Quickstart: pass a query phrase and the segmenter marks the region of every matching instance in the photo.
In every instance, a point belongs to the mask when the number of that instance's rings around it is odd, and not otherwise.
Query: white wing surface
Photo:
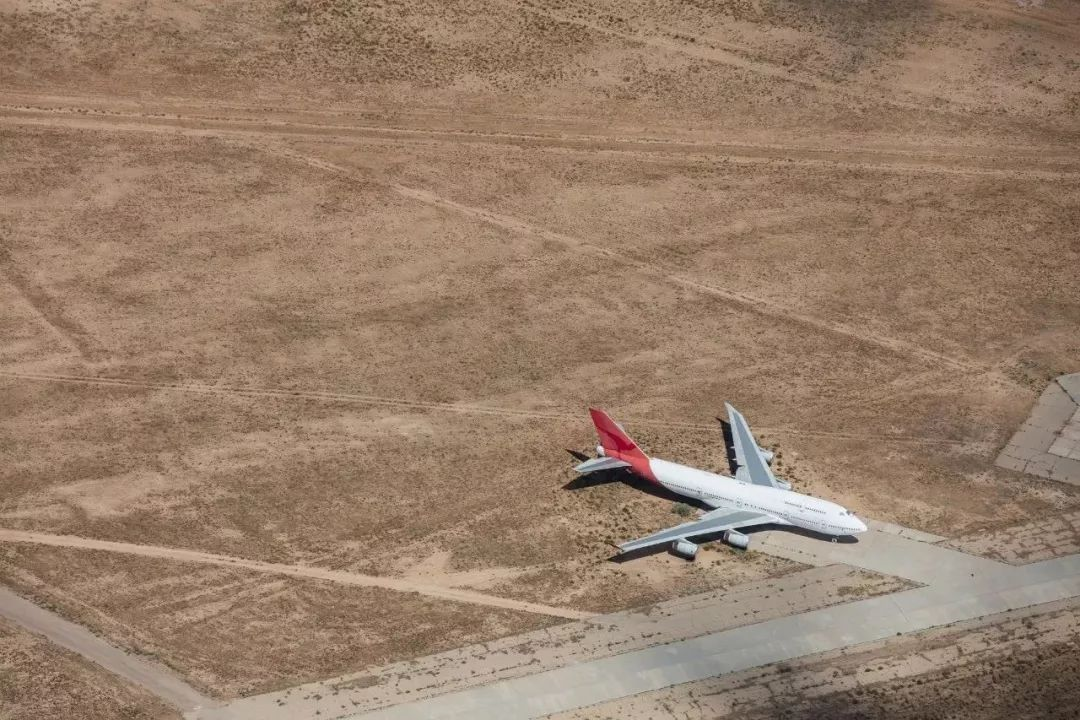
[[[699,519],[663,530],[636,540],[626,542],[617,546],[622,553],[690,537],[767,523],[776,522],[778,518],[754,511],[738,510],[727,508],[719,508],[702,515]]]
[[[777,480],[761,453],[760,449],[754,438],[744,417],[729,404],[725,403],[726,410],[731,427],[736,461],[739,466],[736,472],[736,478],[753,484],[774,487],[783,487]]]

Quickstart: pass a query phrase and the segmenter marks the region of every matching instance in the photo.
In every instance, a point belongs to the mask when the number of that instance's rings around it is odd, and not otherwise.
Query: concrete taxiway
[[[132,654],[110,644],[83,627],[64,619],[0,586],[0,615],[30,631],[44,636],[59,646],[77,653],[124,679],[151,692],[177,708],[193,712],[213,706],[215,702],[193,688],[171,670],[146,657]]]
[[[1058,377],[1048,385],[1036,403],[1028,419],[1008,442],[997,458],[996,464],[1001,467],[1080,486],[1080,373]]]
[[[705,624],[696,636],[665,642],[664,630],[668,624],[686,624],[688,615],[677,612],[653,619],[658,635],[648,646],[593,659],[550,668],[538,662],[534,672],[520,655],[488,653],[481,678],[456,692],[439,684],[436,671],[424,688],[409,691],[377,709],[350,697],[349,684],[241,699],[220,708],[194,713],[190,717],[218,720],[267,717],[367,718],[398,720],[421,718],[533,718],[575,709],[662,688],[1004,612],[1080,596],[1080,556],[1071,556],[1018,567],[974,556],[936,543],[937,537],[880,524],[851,543],[833,542],[784,531],[757,533],[753,548],[823,568],[851,566],[906,579],[921,586],[890,594],[768,618],[753,618],[740,625],[711,631]],[[618,631],[616,616],[601,616],[586,622],[602,625],[608,617]],[[378,676],[352,681],[379,685]],[[392,688],[381,688],[384,698],[393,695]],[[687,609],[687,613],[700,613],[701,607]]]

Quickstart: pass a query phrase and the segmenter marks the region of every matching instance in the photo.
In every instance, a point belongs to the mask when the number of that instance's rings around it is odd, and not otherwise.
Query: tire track
[[[746,57],[742,48],[708,39],[690,44],[682,42],[675,38],[676,33],[672,30],[666,30],[667,36],[652,36],[620,31],[595,22],[566,16],[527,1],[522,7],[522,11],[547,18],[556,22],[581,28],[629,42],[683,55],[714,64],[726,66],[789,83],[808,89],[831,93],[838,97],[856,101],[866,99],[841,84],[816,76],[795,74],[782,66]],[[953,116],[957,114],[956,109],[941,110],[887,96],[878,92],[872,100],[886,106],[921,113],[933,112]]]
[[[648,35],[623,31],[589,20],[560,14],[529,0],[525,0],[521,10],[561,23],[585,29],[625,41],[679,54],[714,64],[735,68],[809,89],[833,94],[857,104],[871,96],[873,102],[889,107],[925,114],[929,113],[956,118],[972,111],[949,97],[924,91],[912,93],[928,101],[922,104],[891,96],[889,89],[866,83],[851,86],[827,79],[816,73],[796,73],[786,66],[752,57],[749,48],[704,36],[688,37],[670,28],[655,26],[657,35]],[[1073,39],[1063,31],[1059,24],[1048,20],[1034,19],[1065,39]],[[1021,17],[1032,21],[1031,15],[1005,10],[994,10],[992,14],[1003,15],[1015,21]],[[630,18],[608,15],[626,25],[630,25]],[[948,107],[935,107],[934,103],[948,103]]]
[[[1075,167],[1069,153],[1043,154],[1029,152],[1023,156],[950,151],[789,145],[716,141],[690,141],[650,138],[571,134],[548,135],[531,133],[415,128],[372,125],[334,125],[304,122],[189,116],[169,117],[131,113],[97,111],[89,113],[70,108],[45,110],[0,105],[0,124],[94,130],[158,132],[199,137],[232,137],[255,141],[307,138],[338,142],[456,144],[575,154],[612,154],[644,160],[696,164],[719,161],[752,164],[834,168],[891,173],[957,175],[1049,180],[1080,178],[1080,167]],[[995,164],[1025,162],[1025,167],[1000,167]]]
[[[382,588],[404,593],[414,593],[450,601],[484,606],[574,620],[580,620],[592,617],[590,613],[499,597],[462,589],[438,586],[400,578],[374,576],[310,566],[266,562],[185,549],[100,540],[82,537],[6,529],[0,529],[0,542],[33,544],[84,550],[96,550],[123,554],[249,570],[262,573],[326,581],[345,585]]]
[[[852,149],[847,137],[836,147],[787,146],[774,143],[730,143],[722,141],[679,140],[670,135],[685,132],[687,128],[650,119],[649,126],[669,135],[640,135],[639,124],[617,125],[609,117],[602,120],[605,135],[581,129],[596,127],[597,119],[586,116],[488,111],[480,112],[433,107],[388,110],[351,106],[341,109],[284,106],[270,110],[264,105],[247,105],[237,102],[216,102],[203,97],[157,96],[152,111],[145,100],[135,101],[122,96],[60,95],[0,90],[0,111],[43,114],[64,113],[81,117],[136,117],[165,122],[190,121],[262,124],[299,128],[352,130],[365,128],[403,132],[440,132],[468,136],[518,136],[530,138],[636,142],[649,144],[669,142],[677,146],[739,146],[781,149],[811,149],[826,152],[846,153]],[[938,145],[912,151],[932,160],[941,157],[986,157],[982,153],[996,153],[1003,149],[1037,154],[1060,161],[1074,149],[1072,145],[976,143],[961,142],[944,149]],[[547,128],[548,132],[515,132],[490,130],[492,123],[528,123],[528,127]],[[870,147],[866,151],[905,154],[906,150]],[[391,124],[391,120],[398,122],[412,121],[408,126]],[[622,133],[610,134],[612,130],[621,127]]]
[[[7,250],[0,244],[0,276],[10,284],[37,318],[43,323],[62,344],[86,360],[95,360],[103,355],[101,346],[85,328],[62,312],[58,302],[36,284],[16,266]],[[4,240],[0,236],[0,243]]]
[[[390,182],[387,187],[406,198],[461,214],[516,234],[534,237],[595,256],[613,264],[629,267],[652,278],[673,283],[701,294],[717,297],[762,315],[792,322],[888,350],[899,355],[918,359],[933,367],[945,366],[957,371],[968,373],[986,372],[989,368],[965,359],[953,357],[912,343],[848,324],[822,319],[793,309],[771,300],[679,275],[677,270],[653,261],[641,259],[624,250],[617,251],[589,243],[580,239],[540,227],[514,217],[456,202],[433,192]],[[354,171],[330,162],[291,151],[266,148],[263,150],[354,180],[371,181],[367,178],[359,178]]]
[[[456,202],[432,192],[391,182],[383,184],[404,197],[473,218],[516,234],[535,237],[588,253],[612,263],[630,267],[644,274],[702,294],[714,296],[765,316],[778,318],[882,348],[897,354],[918,359],[933,367],[945,366],[959,372],[972,373],[987,372],[989,368],[965,359],[953,357],[906,341],[845,323],[830,321],[797,311],[774,301],[680,275],[677,270],[655,262],[636,257],[624,251],[618,252],[566,235],[545,229],[510,216]],[[291,150],[263,143],[252,148],[338,175],[354,182],[374,182],[371,178],[360,177],[356,170]],[[212,129],[190,130],[198,134],[216,135],[220,132]],[[150,125],[156,131],[178,131],[172,128]],[[255,137],[266,140],[266,133],[256,133]],[[137,122],[130,127],[144,129]],[[239,133],[250,137],[251,133]]]
[[[433,411],[469,415],[484,415],[531,420],[584,423],[584,414],[565,410],[553,411],[538,411],[471,404],[421,401],[351,393],[210,385],[194,383],[167,383],[118,378],[4,371],[0,369],[0,376],[15,380],[62,383],[199,394],[275,399],[315,400],[387,407],[418,411]],[[989,443],[939,438],[879,434],[832,432],[768,426],[755,428],[759,434],[789,435],[814,438],[940,445],[980,448],[985,445],[989,449]],[[713,433],[721,433],[720,425],[625,417],[621,420],[628,425]]]

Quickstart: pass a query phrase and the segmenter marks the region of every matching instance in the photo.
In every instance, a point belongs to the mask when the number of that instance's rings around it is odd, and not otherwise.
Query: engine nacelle
[[[760,454],[767,464],[771,465],[775,457],[775,453],[773,451],[769,450],[759,447]]]
[[[682,557],[688,560],[692,560],[696,557],[699,547],[697,544],[684,539],[680,539],[673,542],[671,550],[675,555]]]
[[[742,549],[747,549],[751,538],[747,535],[734,530],[728,530],[724,532],[723,537],[724,542],[734,547]]]

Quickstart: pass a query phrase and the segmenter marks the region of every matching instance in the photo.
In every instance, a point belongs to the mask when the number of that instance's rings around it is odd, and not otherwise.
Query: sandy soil
[[[603,611],[789,571],[791,566],[721,551],[694,566],[660,555],[613,567],[608,544],[673,523],[672,503],[615,483],[568,491],[570,455],[594,444],[584,407],[602,404],[657,456],[724,471],[727,459],[713,417],[730,399],[781,453],[780,469],[799,489],[836,499],[865,515],[954,537],[1076,510],[1080,491],[994,469],[991,462],[1049,377],[1080,369],[1080,165],[1078,153],[1080,11],[1075,4],[913,0],[896,3],[787,2],[726,3],[493,1],[167,3],[0,0],[0,523],[9,528],[190,549],[269,562],[308,563],[382,577],[427,577],[521,600]],[[365,663],[385,645],[423,655],[459,632],[473,639],[509,632],[517,621],[466,612],[424,638],[362,642],[347,662]],[[247,682],[207,669],[223,659],[185,666],[222,692],[240,692]],[[355,605],[350,622],[368,628],[397,597],[383,595]],[[264,667],[268,681],[322,671],[314,655],[285,670]],[[284,605],[262,608],[283,643],[291,631]],[[7,561],[13,572],[34,570],[22,549]]]
[[[555,623],[553,618],[372,588],[344,587],[331,583],[273,576],[238,569],[231,570],[90,551],[14,546],[4,551],[0,571],[4,583],[126,647],[153,656],[184,674],[190,682],[216,696],[229,697],[268,690],[425,654],[432,648],[448,649],[494,637],[516,634]]]
[[[72,653],[62,650],[40,637],[25,632],[0,618],[0,715],[7,720],[65,720],[76,717],[88,720],[179,720],[180,716],[152,696],[127,686],[112,675]]]

